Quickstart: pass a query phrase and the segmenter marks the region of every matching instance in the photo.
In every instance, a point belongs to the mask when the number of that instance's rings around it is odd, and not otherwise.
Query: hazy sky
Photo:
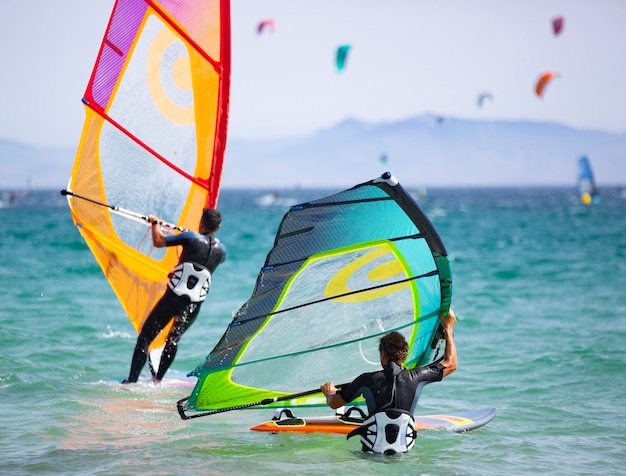
[[[559,122],[576,127],[626,133],[626,0],[610,0],[232,0],[232,54],[233,62],[229,137],[234,138],[269,138],[307,134],[350,117],[372,122],[397,120],[428,112],[453,117],[484,119],[522,119]],[[0,77],[0,138],[39,146],[76,147],[85,117],[81,100],[114,2],[109,0],[0,0],[0,32],[2,73]],[[534,95],[534,83],[545,70],[562,74],[548,86],[543,100]],[[334,64],[335,49],[342,44],[352,45],[346,70],[338,74]],[[256,35],[257,22],[266,18],[274,18],[278,24],[277,32]],[[559,14],[566,18],[562,35],[554,37],[550,20]],[[476,97],[483,91],[490,91],[494,98],[479,109]]]

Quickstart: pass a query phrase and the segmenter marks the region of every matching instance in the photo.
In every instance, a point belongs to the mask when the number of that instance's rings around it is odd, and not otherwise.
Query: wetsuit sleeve
[[[221,264],[225,262],[227,253],[227,249],[223,243],[219,242],[220,243],[216,247],[220,249],[220,254],[221,256],[219,261],[218,264]]]
[[[341,388],[338,393],[345,402],[349,403],[362,394],[362,390],[366,387],[369,380],[369,374],[361,374],[352,382],[348,385]]]
[[[182,245],[188,242],[193,239],[197,239],[197,234],[191,231],[187,231],[179,234],[171,235],[166,235],[166,246],[175,246]]]
[[[443,380],[443,373],[444,367],[440,362],[436,362],[425,366],[414,369],[411,371],[421,381],[428,382],[437,382]]]
[[[221,262],[222,263],[226,260],[227,250],[226,246],[220,243],[220,247],[221,247],[223,252],[223,256]]]

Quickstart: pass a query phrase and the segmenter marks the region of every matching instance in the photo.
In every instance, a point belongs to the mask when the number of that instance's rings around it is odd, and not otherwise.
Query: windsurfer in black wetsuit
[[[379,344],[380,360],[384,370],[361,374],[355,380],[338,391],[332,382],[325,382],[320,388],[326,397],[328,405],[334,409],[344,406],[360,395],[365,398],[369,414],[362,426],[353,433],[360,434],[364,452],[368,451],[391,454],[406,451],[413,446],[415,435],[413,420],[413,414],[423,386],[431,382],[439,381],[457,369],[457,356],[452,329],[456,322],[456,316],[451,308],[448,315],[440,317],[446,342],[443,360],[421,367],[408,370],[401,367],[407,357],[408,345],[401,333],[391,332],[382,337]],[[395,429],[390,433],[386,425],[395,425]]]
[[[159,219],[152,215],[148,216],[152,229],[152,242],[155,247],[183,246],[178,265],[172,270],[166,291],[154,307],[144,322],[137,340],[131,363],[130,375],[121,383],[136,383],[147,359],[149,345],[174,316],[175,322],[166,340],[157,373],[153,373],[155,383],[160,382],[173,361],[176,354],[178,343],[183,334],[193,323],[207,294],[213,272],[226,259],[226,248],[213,235],[221,226],[221,214],[217,210],[205,208],[199,224],[199,233],[188,231],[175,235],[165,235],[159,225]]]

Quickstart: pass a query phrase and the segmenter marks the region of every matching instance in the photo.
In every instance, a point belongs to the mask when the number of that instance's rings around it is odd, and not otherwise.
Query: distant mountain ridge
[[[478,186],[571,185],[576,181],[577,159],[582,155],[589,156],[598,184],[626,184],[626,134],[576,129],[558,124],[521,121],[485,121],[444,118],[427,114],[399,121],[372,124],[352,119],[304,137],[266,140],[243,140],[232,137],[228,140],[223,178],[223,188],[270,188],[348,186],[374,177],[388,169],[406,185],[429,186]],[[61,188],[67,185],[76,149],[47,149],[0,140],[0,162],[2,166],[0,189],[20,189],[30,178],[33,188]]]
[[[589,156],[598,183],[617,184],[626,182],[626,135],[590,130],[580,130],[558,124],[517,121],[478,121],[441,118],[429,114],[401,121],[371,124],[355,120],[347,120],[333,127],[299,139],[256,141],[229,140],[224,175],[224,184],[233,183],[244,186],[326,186],[348,186],[376,176],[388,169],[406,185],[441,186],[462,186],[573,185],[577,175],[577,159],[582,155]]]

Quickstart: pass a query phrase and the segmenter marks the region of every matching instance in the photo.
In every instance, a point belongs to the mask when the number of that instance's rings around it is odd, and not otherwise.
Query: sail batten
[[[97,107],[87,102],[86,105],[90,108],[127,137],[164,164],[179,174],[195,184],[208,190],[209,188],[209,180],[195,177],[189,173],[168,160],[140,139],[132,134],[132,133],[104,112],[102,108]]]
[[[230,370],[247,366],[283,359],[309,353],[312,350],[308,348],[304,348],[288,353],[282,353],[268,356],[254,360],[246,361],[240,361],[232,365],[212,368],[212,370]],[[338,342],[334,342],[320,345],[315,348],[316,351],[327,351],[341,346],[361,343],[363,338],[353,338]],[[390,328],[370,336],[377,339],[390,332],[395,331],[400,332],[414,325],[413,323],[408,323],[392,328]],[[438,314],[432,313],[423,317],[423,320],[430,320],[438,318]]]
[[[239,321],[235,321],[229,324],[229,327],[232,327],[244,324],[259,319],[263,319],[283,313],[325,302],[330,300],[344,298],[350,296],[356,295],[386,288],[391,286],[395,286],[407,283],[413,280],[429,277],[436,276],[438,272],[436,269],[432,271],[419,276],[414,276],[393,282],[365,288],[334,295],[288,308],[278,310],[269,314],[250,317],[244,320]]]
[[[190,374],[198,376],[198,383],[185,403],[187,411],[200,411],[224,409],[315,388],[326,380],[347,381],[359,373],[379,369],[378,339],[393,329],[403,333],[410,343],[408,366],[423,365],[440,356],[439,314],[448,312],[451,299],[451,276],[445,248],[433,226],[414,201],[390,174],[330,196],[292,207],[280,224],[274,243],[259,274],[251,297],[237,312],[220,340],[205,360]],[[318,396],[287,402],[293,406],[321,404]]]

